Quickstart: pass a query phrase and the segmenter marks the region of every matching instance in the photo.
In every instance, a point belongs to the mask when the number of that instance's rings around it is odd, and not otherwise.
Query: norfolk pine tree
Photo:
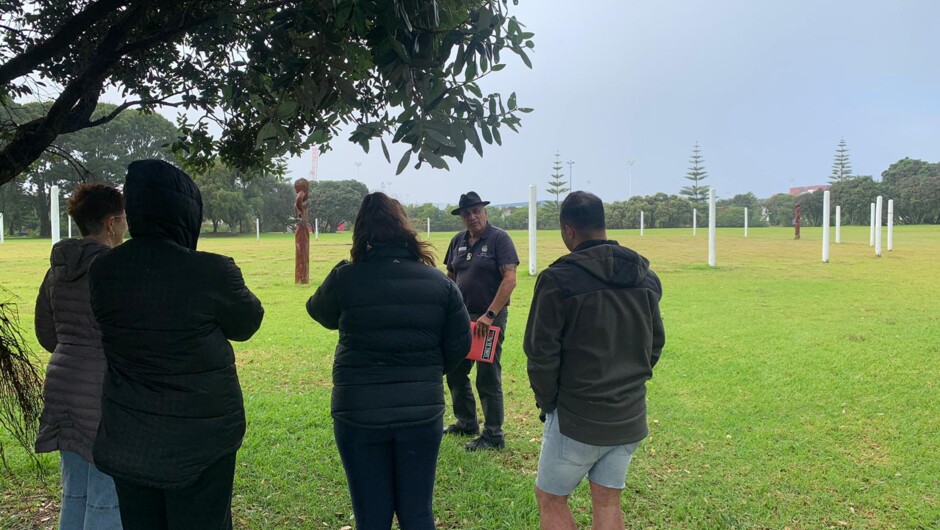
[[[553,164],[553,172],[548,182],[547,192],[555,196],[555,204],[556,210],[559,205],[559,196],[564,193],[568,192],[569,188],[565,187],[568,182],[564,179],[563,168],[563,164],[560,159],[560,153],[556,152],[555,156],[555,160]]]
[[[852,177],[852,169],[845,141],[843,137],[840,141],[834,157],[834,161],[832,167],[832,173],[830,179],[830,183],[844,182]]]
[[[690,162],[691,166],[688,171],[685,178],[691,182],[691,185],[682,188],[680,194],[687,197],[694,205],[705,202],[710,187],[701,183],[708,176],[703,165],[704,161],[698,141],[694,145]]]

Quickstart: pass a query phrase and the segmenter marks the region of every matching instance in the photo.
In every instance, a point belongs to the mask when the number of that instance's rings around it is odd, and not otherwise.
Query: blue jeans
[[[402,530],[431,530],[435,528],[432,507],[432,500],[438,452],[442,438],[443,419],[440,417],[430,423],[412,427],[364,428],[334,420],[334,435],[346,474],[358,530],[390,530],[394,512]]]
[[[60,450],[62,486],[63,490],[60,517],[60,530],[122,530],[117,494],[112,478],[98,470],[93,464],[87,462],[77,453]]]

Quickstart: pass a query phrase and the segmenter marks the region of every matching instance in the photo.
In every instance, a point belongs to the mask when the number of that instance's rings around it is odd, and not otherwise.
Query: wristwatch
[[[488,309],[485,314],[488,318],[492,319],[496,320],[495,319],[497,315],[495,312],[489,309]]]

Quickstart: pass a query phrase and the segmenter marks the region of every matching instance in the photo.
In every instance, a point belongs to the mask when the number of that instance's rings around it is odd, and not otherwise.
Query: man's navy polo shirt
[[[495,296],[502,279],[501,266],[509,264],[518,265],[519,260],[514,244],[506,232],[488,223],[480,238],[471,248],[468,244],[469,234],[467,230],[459,233],[452,238],[446,252],[444,261],[448,272],[455,273],[457,286],[462,294],[468,312],[472,314],[484,314]]]

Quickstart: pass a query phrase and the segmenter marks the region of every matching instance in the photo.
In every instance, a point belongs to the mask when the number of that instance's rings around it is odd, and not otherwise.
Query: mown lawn
[[[651,433],[634,460],[622,501],[629,528],[929,529],[940,525],[940,227],[896,227],[894,250],[877,259],[868,244],[868,227],[844,227],[841,245],[833,245],[830,264],[820,263],[821,229],[803,229],[803,239],[794,241],[790,229],[752,228],[746,240],[739,229],[718,230],[718,269],[707,268],[707,233],[680,229],[612,232],[610,236],[646,255],[663,280],[667,344],[649,392]],[[249,425],[236,476],[234,507],[238,528],[339,528],[353,524],[343,471],[333,442],[329,403],[331,364],[336,335],[319,327],[305,314],[304,303],[333,264],[348,254],[350,235],[323,235],[312,245],[311,286],[293,285],[293,241],[289,235],[265,235],[260,242],[252,238],[203,238],[199,249],[233,255],[267,310],[264,325],[252,340],[236,345]],[[527,381],[521,340],[535,279],[527,275],[528,238],[524,232],[512,233],[523,262],[512,303],[503,363],[507,413],[507,451],[474,455],[461,450],[464,440],[444,439],[439,463],[435,507],[441,529],[521,529],[538,527],[533,488],[541,428]],[[48,477],[40,482],[24,455],[1,433],[14,474],[0,473],[0,528],[54,528],[57,510],[57,456],[41,458]],[[7,240],[0,248],[0,283],[20,297],[20,317],[31,337],[33,301],[48,260],[48,241]],[[564,250],[557,232],[541,232],[539,264],[544,267]],[[571,498],[580,527],[589,527],[589,500],[584,483]],[[431,234],[441,255],[451,234]]]

